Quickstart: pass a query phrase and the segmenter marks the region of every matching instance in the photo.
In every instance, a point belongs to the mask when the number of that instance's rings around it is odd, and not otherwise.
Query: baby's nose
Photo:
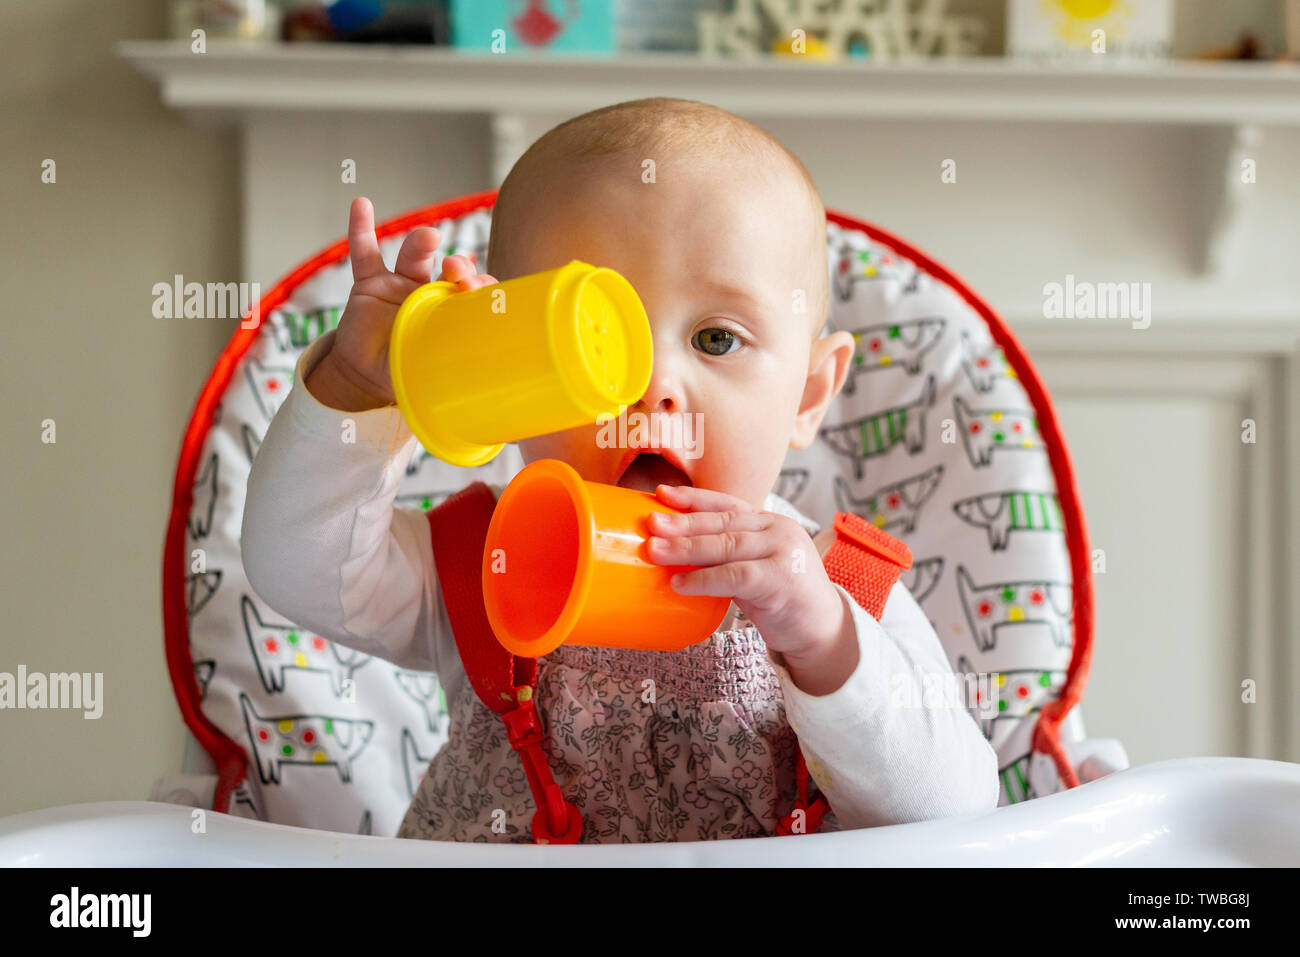
[[[680,412],[685,407],[680,388],[672,377],[661,373],[657,368],[652,371],[650,381],[645,392],[634,407],[637,411],[672,413]]]

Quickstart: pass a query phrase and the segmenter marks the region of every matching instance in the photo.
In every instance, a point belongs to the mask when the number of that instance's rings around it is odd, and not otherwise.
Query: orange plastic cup
[[[482,570],[483,593],[488,619],[501,645],[516,655],[539,658],[564,644],[674,651],[708,639],[719,626],[732,602],[730,597],[682,595],[671,589],[670,576],[693,567],[657,565],[645,553],[650,512],[680,513],[648,492],[584,480],[566,462],[542,458],[522,469],[502,492],[493,514],[485,542]]]

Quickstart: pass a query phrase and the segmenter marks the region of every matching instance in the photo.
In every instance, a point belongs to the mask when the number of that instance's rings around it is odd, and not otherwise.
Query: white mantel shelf
[[[1241,158],[1255,155],[1268,127],[1300,127],[1300,63],[1173,62],[1123,67],[1099,57],[1086,65],[1057,68],[998,58],[833,63],[782,57],[727,58],[678,53],[560,56],[531,53],[500,55],[441,47],[209,42],[205,53],[193,53],[188,41],[129,41],[118,44],[118,54],[159,84],[162,102],[201,122],[241,126],[276,112],[355,114],[397,112],[435,117],[457,112],[490,116],[492,182],[500,183],[528,144],[526,117],[574,115],[616,102],[653,95],[700,99],[750,118],[792,117],[841,122],[880,120],[1157,124],[1196,127],[1208,161],[1200,194],[1206,224],[1198,240],[1199,271],[1206,276],[1224,275],[1240,257],[1245,207],[1256,200],[1239,186]]]
[[[691,54],[621,54],[616,57],[473,53],[442,47],[397,47],[332,44],[254,44],[210,42],[206,53],[193,54],[187,41],[132,41],[119,44],[118,53],[160,84],[162,100],[171,107],[237,122],[241,114],[267,110],[525,113],[573,113],[648,95],[699,97],[702,89],[717,106],[753,117],[880,118],[1080,122],[1127,122],[1231,126],[1300,126],[1300,67],[1294,64],[1178,62],[1141,67],[1113,67],[1099,59],[1096,67],[1048,68],[997,58],[962,60],[930,59],[889,63],[830,63],[790,58],[709,58]]]

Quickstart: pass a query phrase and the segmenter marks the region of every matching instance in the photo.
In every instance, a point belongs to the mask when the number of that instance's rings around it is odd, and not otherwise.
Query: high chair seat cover
[[[837,509],[859,515],[909,546],[915,562],[902,578],[931,619],[956,672],[999,673],[995,699],[974,712],[999,756],[1003,805],[1073,786],[1085,732],[1078,711],[1092,643],[1092,597],[1088,544],[1070,463],[1049,398],[1026,355],[994,312],[940,264],[870,224],[828,210],[828,262],[832,285],[829,327],[852,332],[857,347],[848,379],[811,447],[790,452],[775,492],[826,528]],[[251,590],[241,564],[239,541],[250,464],[308,343],[337,324],[352,282],[344,239],[301,264],[262,298],[258,327],[236,331],[200,393],[181,448],[164,551],[163,590],[166,658],[184,720],[217,767],[212,808],[283,824],[383,835],[394,834],[428,764],[447,738],[447,707],[437,679],[343,647],[279,617]],[[417,226],[434,225],[443,235],[440,256],[463,253],[483,271],[494,190],[419,209],[378,226],[381,250],[391,268],[404,235]],[[456,468],[417,449],[395,505],[425,511],[475,480],[504,486],[524,463],[513,443],[491,462],[475,468]]]

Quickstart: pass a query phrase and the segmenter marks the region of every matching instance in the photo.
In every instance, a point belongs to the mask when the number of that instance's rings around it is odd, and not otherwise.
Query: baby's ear
[[[799,449],[806,448],[812,442],[832,400],[842,387],[846,379],[856,346],[851,334],[841,329],[824,337],[813,341],[810,352],[808,375],[791,436],[790,447]]]

